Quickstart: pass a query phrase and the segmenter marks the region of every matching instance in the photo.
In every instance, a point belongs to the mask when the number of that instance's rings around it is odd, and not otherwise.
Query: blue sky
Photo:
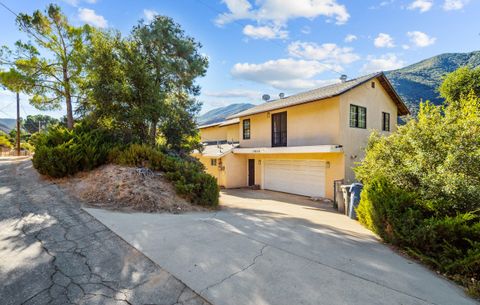
[[[479,24],[480,1],[476,0],[242,0],[163,0],[152,1],[76,0],[51,1],[33,0],[0,0],[14,11],[30,13],[36,9],[43,9],[50,1],[59,4],[73,24],[88,23],[98,27],[119,29],[124,35],[142,18],[147,20],[156,14],[168,15],[180,23],[188,35],[192,36],[203,45],[201,52],[209,57],[211,63],[206,76],[198,81],[202,88],[202,94],[199,98],[204,104],[202,112],[218,107],[241,102],[260,103],[262,94],[266,93],[276,98],[281,91],[288,95],[337,81],[341,72],[351,78],[375,71],[396,69],[432,56],[447,52],[468,52],[480,49],[480,28]],[[16,28],[13,15],[0,6],[0,45],[11,45],[22,36]],[[0,117],[15,117],[14,94],[0,90]],[[26,102],[27,97],[23,96],[22,115],[40,113]],[[63,115],[63,111],[45,112],[56,117]]]

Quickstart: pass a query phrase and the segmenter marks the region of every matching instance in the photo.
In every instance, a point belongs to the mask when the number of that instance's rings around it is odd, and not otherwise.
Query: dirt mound
[[[205,209],[193,205],[177,195],[172,185],[164,178],[162,173],[156,172],[152,172],[146,169],[140,169],[109,164],[103,166],[88,172],[81,172],[72,177],[67,178],[57,179],[57,183],[67,189],[69,193],[84,202],[90,206],[104,208],[126,210],[133,210],[147,212],[161,212],[180,213],[188,211],[200,211]]]

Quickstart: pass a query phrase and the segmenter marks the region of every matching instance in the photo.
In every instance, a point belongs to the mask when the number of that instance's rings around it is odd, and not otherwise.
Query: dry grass
[[[151,173],[151,175],[141,175],[136,168],[122,166],[109,164],[100,167],[91,171],[79,173],[72,177],[56,179],[56,182],[67,190],[70,194],[84,202],[89,206],[103,208],[130,211],[180,213],[190,211],[201,211],[206,209],[193,205],[177,195],[172,185],[164,178],[162,173]]]

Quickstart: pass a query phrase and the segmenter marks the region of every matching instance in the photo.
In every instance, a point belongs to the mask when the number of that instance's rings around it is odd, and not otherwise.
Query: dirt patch
[[[180,213],[190,211],[201,211],[206,209],[193,205],[181,197],[177,195],[171,183],[166,180],[161,172],[152,172],[148,170],[109,164],[100,167],[91,171],[79,173],[72,177],[59,179],[54,181],[64,188],[72,195],[90,206],[95,207],[131,211]]]

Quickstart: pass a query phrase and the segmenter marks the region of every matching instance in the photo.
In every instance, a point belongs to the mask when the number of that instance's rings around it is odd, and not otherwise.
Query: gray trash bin
[[[350,193],[351,185],[342,185],[341,188],[343,194],[343,198],[344,208],[343,213],[346,215],[348,215],[350,202]]]
[[[360,195],[363,188],[363,185],[360,183],[355,183],[350,186],[350,199],[348,209],[348,216],[352,219],[357,219],[356,210],[360,202]]]

